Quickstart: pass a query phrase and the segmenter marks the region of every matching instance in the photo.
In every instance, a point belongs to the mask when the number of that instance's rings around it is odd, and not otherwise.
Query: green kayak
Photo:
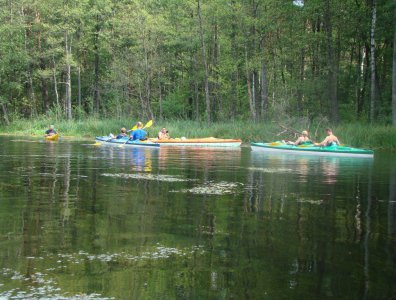
[[[374,156],[374,152],[371,150],[355,148],[344,146],[339,146],[337,145],[324,147],[316,146],[312,144],[295,146],[286,144],[281,142],[261,143],[252,142],[251,147],[253,151],[261,151],[274,153],[274,152],[278,153],[297,154],[312,155],[333,156],[362,157],[371,158]]]

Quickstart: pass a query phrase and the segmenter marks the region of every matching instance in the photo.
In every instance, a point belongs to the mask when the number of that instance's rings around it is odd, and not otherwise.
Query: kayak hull
[[[108,136],[100,136],[95,138],[96,142],[98,142],[104,145],[112,146],[116,146],[137,147],[156,148],[160,148],[160,144],[147,140],[148,141],[132,141],[127,137],[119,139],[111,138]]]
[[[281,153],[297,155],[310,155],[329,156],[348,157],[352,157],[373,158],[374,152],[370,150],[342,146],[321,147],[304,145],[300,146],[288,145],[278,142],[270,143],[255,143],[251,142],[251,147],[253,151],[260,151],[270,153]]]
[[[45,140],[50,141],[58,141],[59,137],[59,134],[55,134],[50,136],[45,136]]]
[[[210,137],[208,138],[199,138],[189,139],[175,138],[163,140],[155,139],[149,139],[153,142],[161,144],[161,146],[177,146],[208,147],[240,147],[242,142],[241,140],[237,139],[221,139]]]

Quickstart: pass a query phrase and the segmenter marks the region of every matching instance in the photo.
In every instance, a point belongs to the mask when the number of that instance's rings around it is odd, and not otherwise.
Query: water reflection
[[[215,167],[219,165],[224,165],[228,162],[230,162],[230,166],[240,162],[241,156],[241,149],[237,147],[235,148],[207,147],[161,147],[159,161],[160,159],[160,168],[165,168],[169,165],[172,165],[176,162],[182,166],[194,166],[207,170]]]
[[[387,246],[386,244],[387,261],[392,265],[396,265],[396,161],[392,160],[390,169],[389,170],[389,197],[387,211],[388,209],[387,215],[388,219],[387,230]]]
[[[354,243],[357,247],[349,248],[351,260],[349,264],[349,269],[364,276],[364,280],[361,297],[365,299],[371,298],[379,291],[372,288],[380,265],[387,269],[396,262],[393,255],[389,255],[388,262],[380,261],[373,246],[373,242],[379,239],[373,235],[381,210],[378,186],[374,188],[373,167],[373,161],[365,159],[345,158],[304,157],[296,156],[256,154],[252,152],[249,178],[250,182],[249,197],[245,199],[247,211],[261,213],[268,217],[273,225],[279,222],[273,217],[294,222],[297,239],[291,244],[298,245],[298,251],[294,260],[290,267],[290,274],[293,275],[289,287],[294,290],[301,283],[299,278],[310,273],[318,274],[316,282],[320,294],[335,296],[335,291],[329,277],[328,266],[344,269],[336,259],[335,252],[343,251],[337,247],[348,248],[348,243]],[[394,222],[395,208],[392,201],[396,193],[396,166],[393,162],[385,168],[390,170],[389,199],[386,203],[388,210],[388,237],[387,254],[394,253],[394,242],[395,226]],[[312,230],[313,226],[325,226],[326,231],[319,233]],[[263,170],[272,170],[272,172],[263,172]],[[291,170],[288,173],[282,170]]]
[[[130,154],[132,165],[132,170],[137,171],[151,172],[152,170],[152,161],[151,157],[153,150],[157,153],[156,149],[139,148],[137,147],[131,149]]]
[[[111,161],[115,165],[124,165],[131,166],[130,169],[131,171],[146,172],[151,172],[153,168],[153,161],[157,161],[159,156],[159,149],[155,148],[133,147],[103,147],[97,150],[100,151],[101,155],[100,159],[103,159],[107,161]]]
[[[281,212],[283,211],[285,203],[301,203],[323,205],[334,205],[334,201],[341,195],[345,194],[345,186],[348,186],[351,193],[351,197],[356,203],[356,210],[354,214],[356,219],[356,227],[359,232],[361,231],[360,221],[361,213],[361,190],[367,188],[369,181],[368,177],[371,172],[373,164],[372,160],[351,158],[314,156],[310,157],[288,155],[282,154],[268,154],[256,152],[251,152],[251,167],[249,167],[249,191],[250,193],[249,202],[255,202],[248,205],[253,209],[265,209],[265,199],[281,198]],[[268,207],[272,208],[272,204]]]
[[[0,298],[38,299],[43,298],[60,299],[84,294],[90,299],[114,298],[119,299],[316,299],[331,297],[350,299],[394,298],[396,227],[395,223],[396,163],[386,157],[377,161],[335,158],[268,155],[242,150],[171,148],[152,149],[136,148],[87,147],[77,143],[7,143],[6,139],[0,153]]]

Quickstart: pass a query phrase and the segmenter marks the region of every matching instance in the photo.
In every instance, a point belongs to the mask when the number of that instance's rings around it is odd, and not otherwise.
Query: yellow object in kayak
[[[59,137],[59,134],[53,134],[55,135],[45,136],[45,140],[52,141],[58,141]]]

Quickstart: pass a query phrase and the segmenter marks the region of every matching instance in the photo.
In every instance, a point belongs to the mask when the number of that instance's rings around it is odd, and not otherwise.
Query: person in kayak
[[[170,139],[169,131],[165,128],[162,128],[159,132],[157,138],[160,140]]]
[[[54,125],[50,125],[48,130],[45,131],[45,137],[56,135],[57,133],[54,128]]]
[[[146,140],[147,132],[143,130],[143,126],[142,122],[138,122],[136,125],[137,129],[133,131],[131,136],[130,137],[131,140],[133,141]]]
[[[122,127],[124,128],[121,128],[120,132],[116,137],[116,139],[122,139],[120,138],[126,137],[128,136],[126,132],[127,132],[126,129],[127,128]]]
[[[294,145],[296,146],[301,145],[312,144],[312,143],[308,136],[308,131],[305,130],[301,132],[301,134],[295,142],[290,141],[284,142],[289,145]]]
[[[327,136],[321,143],[319,143],[314,145],[321,146],[330,146],[339,145],[340,143],[337,137],[333,134],[332,129],[328,128],[325,129]]]

